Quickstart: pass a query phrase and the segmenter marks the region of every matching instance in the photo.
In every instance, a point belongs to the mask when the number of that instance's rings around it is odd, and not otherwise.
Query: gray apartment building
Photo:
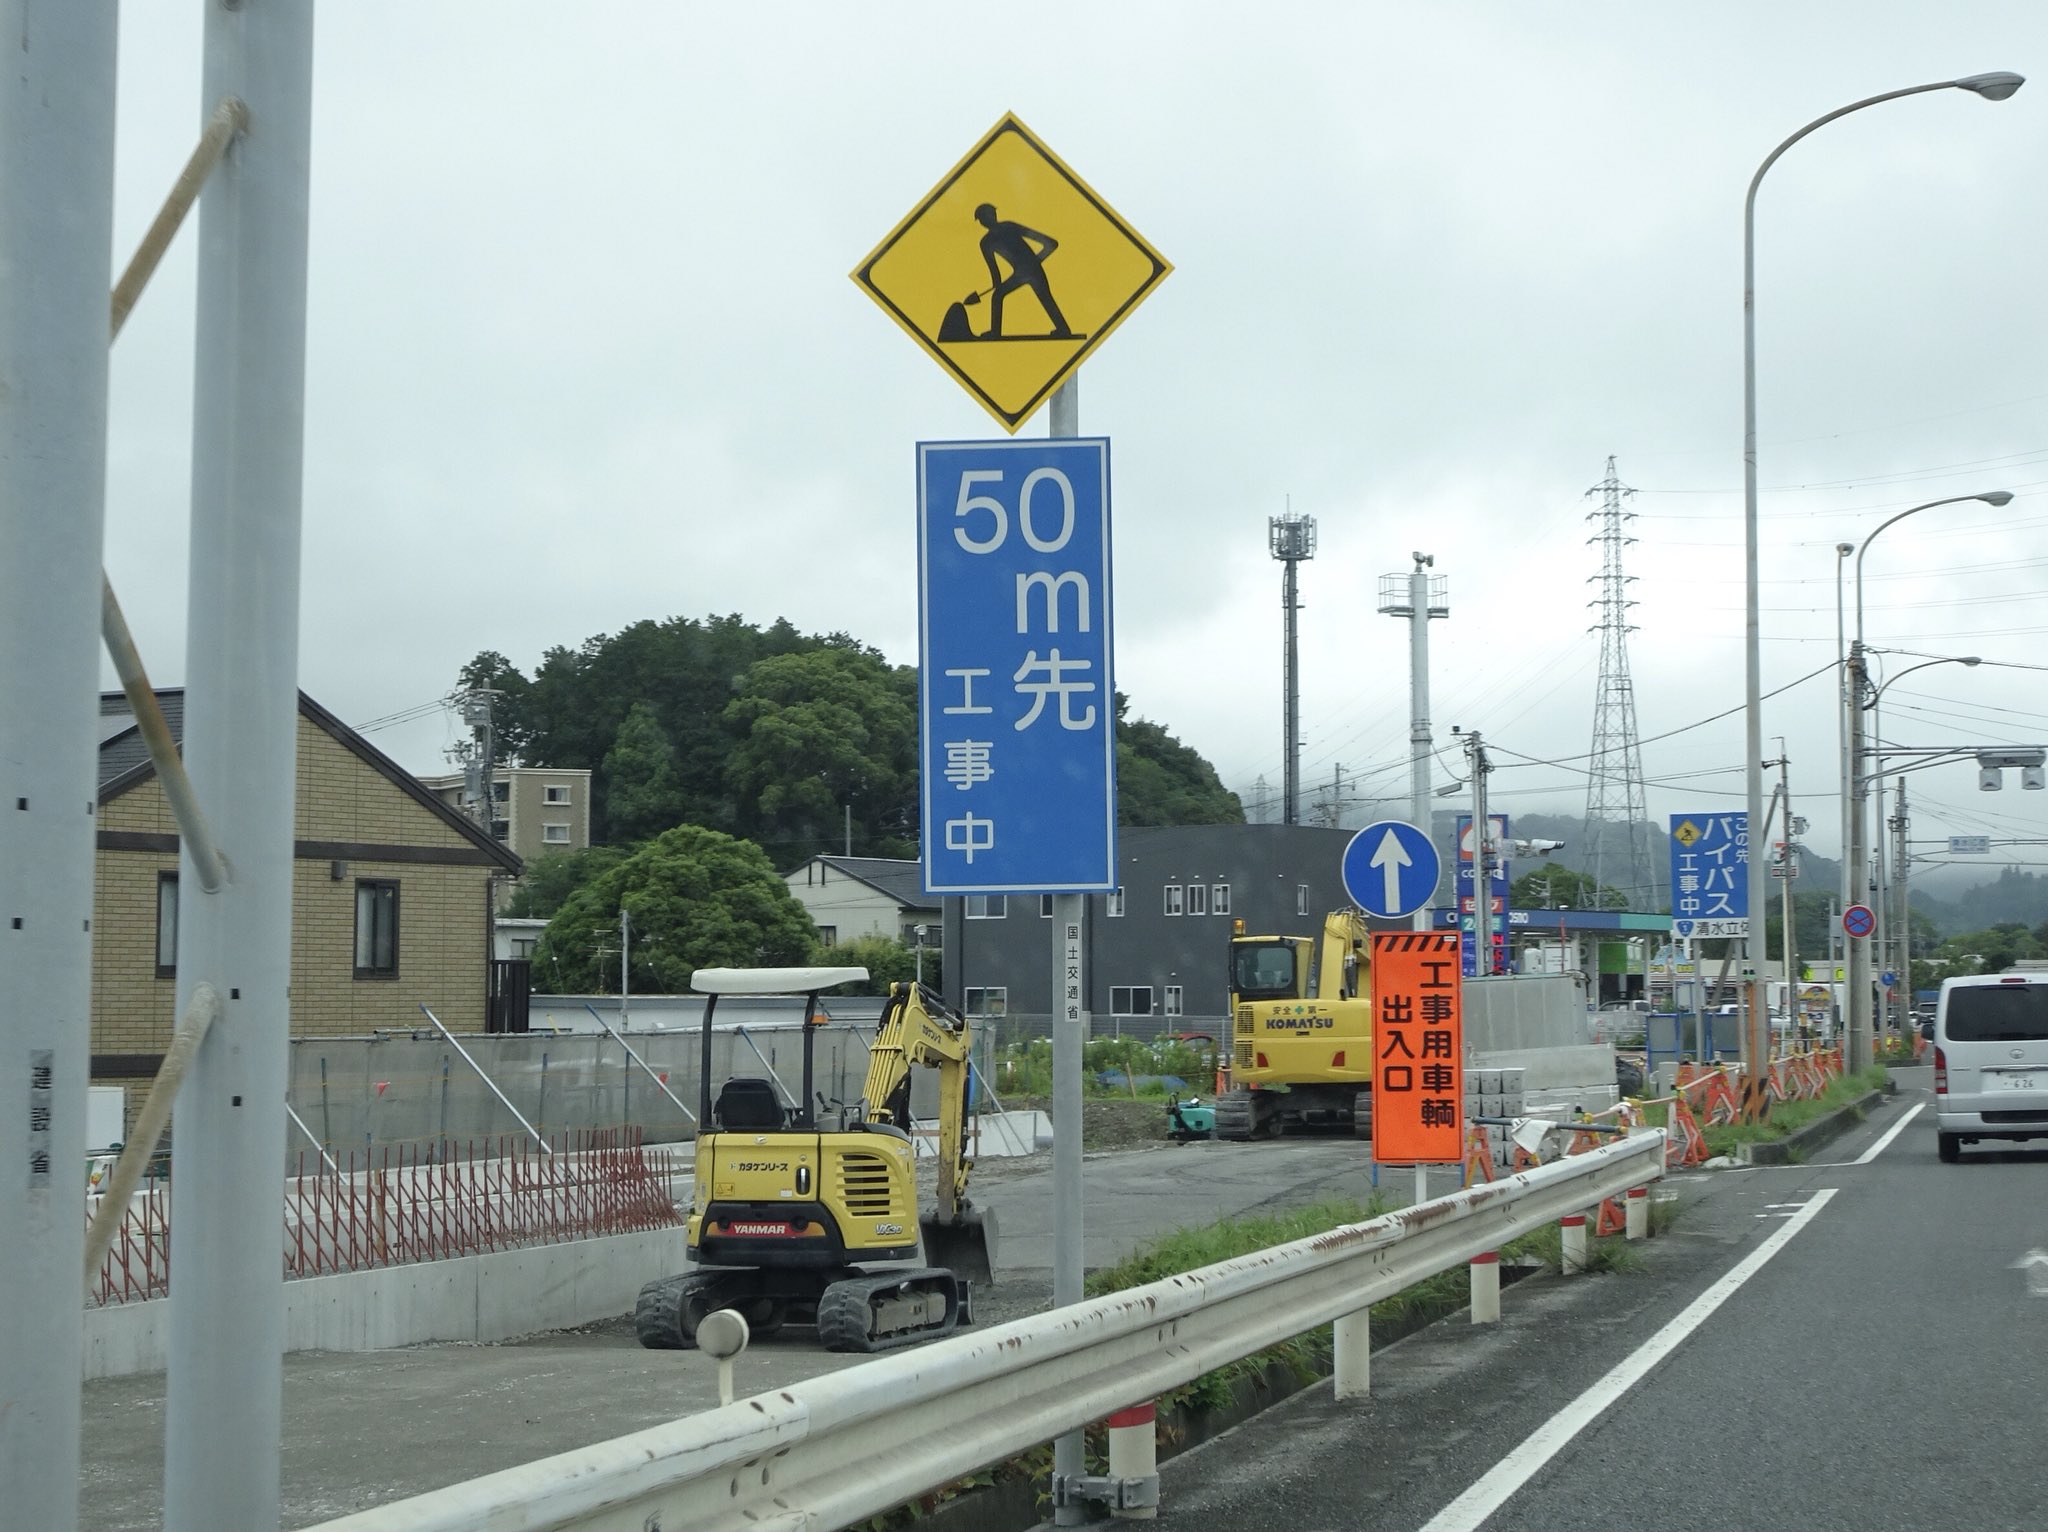
[[[1210,1030],[1227,1014],[1228,942],[1237,919],[1249,934],[1317,935],[1325,914],[1347,903],[1340,858],[1354,831],[1301,825],[1248,824],[1120,829],[1118,835],[1119,890],[1087,896],[1086,967],[1094,1036]],[[970,1015],[1012,1018],[1026,1034],[1046,1032],[1053,1010],[1057,944],[1050,895],[992,894],[945,899],[945,999]]]

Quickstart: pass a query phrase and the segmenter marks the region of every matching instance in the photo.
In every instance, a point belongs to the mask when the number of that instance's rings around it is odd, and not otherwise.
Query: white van
[[[2048,971],[1948,978],[1941,985],[1934,1030],[1934,1082],[1938,1152],[1943,1163],[1958,1161],[1962,1144],[1988,1139],[2048,1138]]]

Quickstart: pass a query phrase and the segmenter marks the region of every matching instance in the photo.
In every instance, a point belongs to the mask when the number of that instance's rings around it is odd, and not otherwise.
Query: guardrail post
[[[1148,1503],[1115,1505],[1111,1513],[1114,1519],[1153,1520],[1157,1515],[1156,1405],[1149,1402],[1116,1412],[1107,1418],[1109,1478],[1126,1483],[1151,1481],[1155,1488],[1154,1498]]]
[[[1649,1188],[1645,1187],[1629,1189],[1625,1199],[1625,1238],[1630,1241],[1645,1239],[1650,1235],[1650,1216]]]
[[[1370,1307],[1337,1318],[1334,1324],[1333,1351],[1335,1397],[1339,1400],[1370,1397]]]
[[[1490,1250],[1474,1257],[1470,1265],[1471,1321],[1475,1324],[1500,1322],[1501,1315],[1499,1252]]]
[[[1561,1266],[1563,1274],[1583,1273],[1588,1263],[1587,1217],[1584,1213],[1565,1216],[1560,1220],[1561,1238]]]

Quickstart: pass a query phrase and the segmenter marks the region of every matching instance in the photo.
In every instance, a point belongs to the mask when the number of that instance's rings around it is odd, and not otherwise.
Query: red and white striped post
[[[1649,1213],[1650,1205],[1648,1187],[1630,1188],[1625,1197],[1625,1239],[1635,1241],[1648,1238],[1651,1232]]]
[[[1474,1257],[1470,1263],[1471,1320],[1474,1324],[1499,1323],[1501,1316],[1501,1293],[1499,1252],[1488,1251]]]
[[[1156,1438],[1156,1406],[1152,1401],[1118,1411],[1106,1418],[1109,1478],[1119,1481],[1157,1479]],[[1111,1514],[1114,1519],[1153,1520],[1157,1516],[1156,1496],[1154,1504],[1113,1507]]]
[[[1561,1265],[1563,1274],[1584,1273],[1588,1264],[1588,1236],[1586,1214],[1564,1216],[1560,1221],[1561,1237]]]

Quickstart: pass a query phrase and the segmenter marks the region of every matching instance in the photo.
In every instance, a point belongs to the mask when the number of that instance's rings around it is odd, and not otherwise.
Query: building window
[[[511,941],[512,957],[517,960],[531,960],[537,941],[531,938],[516,938]]]
[[[1110,890],[1105,896],[1106,914],[1108,918],[1121,918],[1125,912],[1125,897],[1122,888]]]
[[[567,844],[570,840],[570,826],[565,823],[544,823],[542,827],[542,839],[544,843],[555,844]]]
[[[1164,885],[1164,915],[1170,917],[1180,916],[1183,912],[1183,889],[1181,885]]]
[[[1309,900],[1310,890],[1307,884],[1299,884],[1296,891],[1297,914],[1306,916],[1310,910]]]
[[[973,1016],[999,1018],[1007,1015],[1007,986],[993,986],[984,988],[969,987],[964,990],[964,1004],[966,1013]]]
[[[1051,894],[1040,894],[1039,899],[1039,913],[1041,918],[1052,918],[1054,911],[1054,902],[1055,896]]]
[[[1192,884],[1186,887],[1187,914],[1191,916],[1202,916],[1208,914],[1208,905],[1207,901],[1208,889],[1206,885]]]
[[[398,971],[398,924],[399,886],[397,882],[385,880],[359,880],[356,886],[355,957],[354,969],[356,978],[396,978]]]
[[[1111,1011],[1113,1015],[1138,1017],[1152,1015],[1153,995],[1152,986],[1111,986]]]
[[[1183,985],[1166,985],[1163,992],[1164,1016],[1177,1018],[1183,1015]]]
[[[1231,885],[1224,883],[1215,885],[1211,888],[1211,910],[1218,915],[1227,915],[1231,913]]]
[[[491,823],[491,834],[498,842],[506,842],[509,837],[509,820],[494,817]]]
[[[836,925],[818,925],[819,942],[825,946],[837,945],[838,939]]]
[[[572,801],[570,786],[565,784],[548,784],[543,787],[543,802],[547,805],[568,806]]]
[[[503,803],[509,801],[510,783],[506,780],[494,780],[492,784],[491,799],[496,803]]]
[[[170,978],[175,976],[179,907],[179,875],[175,872],[159,872],[157,893],[156,972],[158,978]]]
[[[999,894],[992,895],[972,894],[964,897],[964,919],[1000,919],[1006,916],[1006,896]]]

